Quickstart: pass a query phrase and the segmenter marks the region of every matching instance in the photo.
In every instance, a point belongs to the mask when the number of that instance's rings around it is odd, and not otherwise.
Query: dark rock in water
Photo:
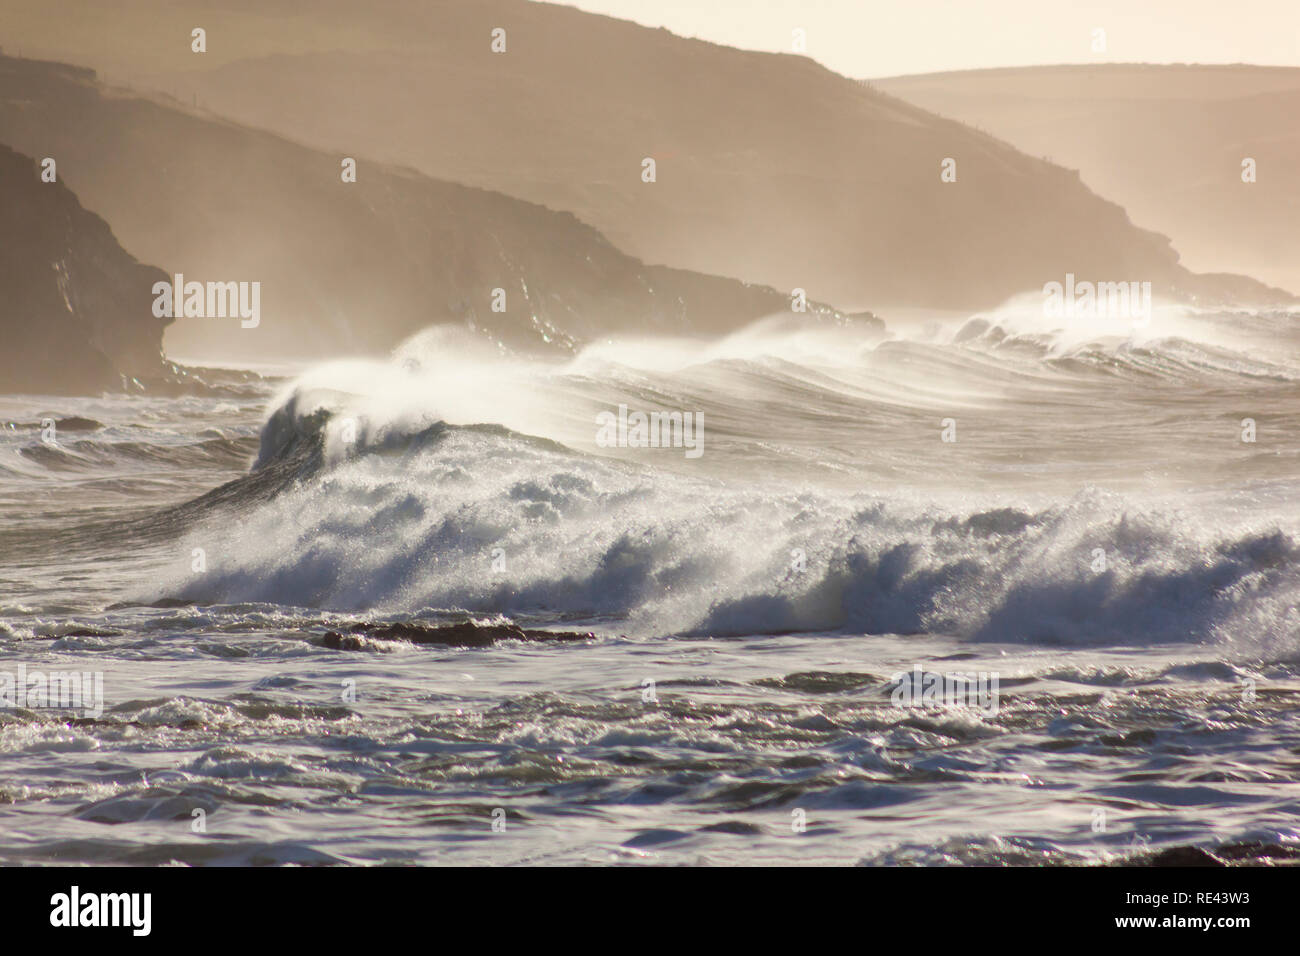
[[[319,643],[322,647],[339,650],[365,650],[368,646],[367,638],[381,640],[456,647],[486,647],[503,640],[570,642],[594,639],[595,635],[590,633],[555,631],[522,628],[514,624],[492,625],[478,625],[471,621],[451,624],[435,625],[416,623],[361,623],[349,628],[349,633],[327,632]]]
[[[336,632],[328,632],[320,642],[321,646],[331,649],[355,651],[367,650],[368,645],[365,639],[354,635],[343,635]]]
[[[153,316],[153,283],[169,279],[163,271],[137,262],[118,243],[105,220],[83,208],[75,195],[61,182],[43,182],[36,160],[0,145],[0,241],[5,251],[0,263],[0,392],[83,394],[120,389],[166,375],[161,349],[164,327],[172,320]]]
[[[1164,867],[1284,866],[1300,866],[1300,847],[1258,842],[1245,842],[1214,847],[1209,850],[1192,846],[1178,846],[1126,860],[1120,866],[1141,867],[1145,866]]]
[[[102,423],[95,420],[77,416],[72,416],[65,418],[59,418],[55,420],[56,429],[61,432],[67,432],[94,431],[104,427]]]
[[[1127,864],[1133,866],[1178,867],[1222,867],[1227,866],[1222,860],[1201,848],[1190,846],[1180,846],[1166,849]]]
[[[1300,846],[1288,846],[1255,842],[1248,843],[1228,844],[1215,848],[1215,854],[1222,859],[1233,862],[1261,863],[1266,860],[1276,863],[1281,862],[1285,865],[1300,865]]]

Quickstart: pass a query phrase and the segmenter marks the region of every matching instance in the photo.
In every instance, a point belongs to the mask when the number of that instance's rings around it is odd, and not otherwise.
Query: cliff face
[[[1102,280],[1151,280],[1156,293],[1231,299],[1238,292],[1215,277],[1192,278],[1167,239],[1089,189],[1076,172],[832,72],[804,57],[737,50],[561,6],[517,0],[319,0],[269,0],[214,9],[202,0],[139,0],[77,33],[72,15],[16,25],[13,39],[39,43],[70,59],[113,66],[121,76],[314,146],[404,164],[429,175],[488,188],[575,213],[624,251],[649,261],[807,292],[844,308],[908,305],[983,308],[1073,272]],[[199,22],[211,31],[207,54],[192,55],[184,40]],[[641,162],[648,156],[657,161],[657,183],[641,182]],[[941,163],[956,160],[956,182],[941,182]],[[491,32],[505,30],[506,52],[491,52]],[[78,7],[72,0],[51,0],[44,11]],[[1197,268],[1222,273],[1226,264],[1201,261]]]
[[[187,111],[178,104],[144,99],[106,89],[86,70],[0,56],[0,140],[58,158],[60,175],[109,220],[128,248],[190,282],[261,282],[261,318],[255,329],[229,319],[179,318],[167,335],[169,356],[240,359],[382,352],[420,329],[442,322],[465,322],[512,347],[563,348],[600,334],[622,332],[723,333],[790,306],[788,295],[730,280],[644,264],[624,254],[573,215],[480,189],[453,184],[366,160],[363,142],[356,151],[327,153],[299,146],[276,136]],[[342,181],[343,156],[358,160],[356,182]]]
[[[167,320],[153,317],[153,283],[167,278],[159,269],[140,264],[118,244],[105,220],[83,208],[75,194],[60,182],[42,182],[36,160],[0,145],[0,339],[0,392],[84,393],[132,386],[131,379],[145,381],[165,374],[160,345]]]

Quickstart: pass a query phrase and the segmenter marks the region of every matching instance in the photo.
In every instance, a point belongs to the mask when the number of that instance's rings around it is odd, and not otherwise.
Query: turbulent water
[[[103,712],[26,704],[0,710],[0,862],[166,863],[999,863],[1119,861],[1177,846],[1300,847],[1300,441],[1300,315],[1159,310],[1148,328],[1051,328],[1016,304],[982,317],[813,328],[773,320],[719,342],[604,342],[567,361],[522,360],[450,332],[425,334],[385,362],[347,362],[182,397],[0,397],[0,613],[0,671],[102,673]],[[620,407],[696,415],[698,449],[600,446],[597,415]],[[995,674],[997,706],[899,706],[897,674]],[[519,625],[523,638],[456,646],[462,622]],[[406,632],[433,635],[434,644],[388,639]]]

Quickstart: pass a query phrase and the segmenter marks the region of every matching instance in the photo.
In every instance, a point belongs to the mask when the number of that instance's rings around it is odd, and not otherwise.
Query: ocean
[[[1300,424],[1300,314],[1159,306],[1147,327],[1047,320],[1034,300],[977,315],[885,315],[885,326],[775,318],[718,340],[601,340],[568,357],[521,357],[463,330],[431,329],[384,359],[354,359],[267,375],[227,369],[180,395],[0,396],[0,831],[0,864],[1107,864],[1195,846],[1234,859],[1289,858],[1300,848]],[[56,699],[54,674],[84,676],[82,699]]]

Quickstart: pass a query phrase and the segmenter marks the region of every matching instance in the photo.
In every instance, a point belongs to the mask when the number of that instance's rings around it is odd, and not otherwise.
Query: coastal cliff
[[[123,388],[165,374],[160,345],[168,319],[153,316],[151,288],[154,282],[168,278],[161,270],[140,263],[121,247],[104,219],[84,208],[74,193],[59,181],[44,182],[36,160],[0,145],[0,336],[0,392],[84,393]]]

